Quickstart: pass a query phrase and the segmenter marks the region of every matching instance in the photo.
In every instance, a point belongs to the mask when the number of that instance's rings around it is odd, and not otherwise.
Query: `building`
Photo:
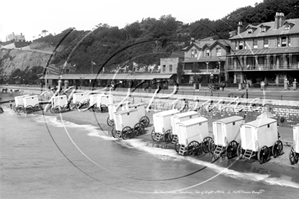
[[[200,40],[192,40],[189,46],[184,49],[183,72],[182,77],[182,82],[191,84],[194,83],[201,82],[205,83],[218,82],[225,80],[225,74],[226,56],[230,54],[231,45],[229,40],[222,39],[218,40],[214,40],[213,38],[208,38]]]
[[[14,40],[16,42],[24,42],[25,41],[25,37],[22,33],[19,35],[15,35],[14,32],[13,33],[6,36],[6,41],[10,41]]]
[[[275,20],[271,22],[267,22],[256,25],[248,25],[244,31],[241,30],[242,23],[238,24],[237,34],[230,38],[231,45],[233,49],[231,53],[227,58],[226,80],[233,81],[233,83],[241,83],[246,81],[250,83],[260,83],[262,80],[269,84],[279,85],[283,83],[286,78],[292,81],[296,78],[299,83],[299,19],[289,19],[285,20],[283,13],[276,13]]]
[[[177,77],[180,77],[178,76],[177,75],[179,67],[182,67],[182,65],[184,58],[184,51],[177,51],[179,52],[174,52],[167,58],[161,58],[160,61],[160,73],[163,74],[174,74],[174,78],[176,78],[178,79],[176,81],[179,83],[181,83],[181,78],[177,78]]]

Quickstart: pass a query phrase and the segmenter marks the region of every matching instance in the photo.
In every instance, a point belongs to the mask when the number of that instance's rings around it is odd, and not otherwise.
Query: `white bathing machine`
[[[39,106],[39,99],[37,95],[32,95],[34,96],[24,96],[23,99],[24,103],[24,107],[29,107],[29,106],[33,107],[35,106]]]
[[[191,119],[195,118],[200,117],[200,114],[198,112],[194,111],[189,111],[187,112],[181,113],[171,116],[171,125],[172,127],[173,143],[177,143],[178,141],[178,133],[179,135],[178,128],[178,123]]]
[[[22,96],[18,96],[14,97],[15,101],[15,103],[13,107],[13,110],[18,113],[22,112],[20,111],[25,111],[26,106],[24,104],[24,98],[30,95],[24,95]]]
[[[248,123],[242,124],[240,131],[241,140],[241,144],[238,152],[242,158],[251,159],[252,157],[256,157],[258,161],[262,164],[268,161],[271,155],[275,157],[281,155],[283,147],[282,143],[279,139],[279,135],[277,127],[277,122],[275,119],[267,118],[262,118]]]
[[[23,98],[28,96],[30,95],[24,95],[22,96],[18,96],[14,97],[15,101],[15,107],[17,108],[18,107],[22,107],[23,108],[24,107],[24,103]]]
[[[203,152],[205,153],[210,152],[212,148],[211,147],[213,144],[213,140],[209,132],[208,125],[208,121],[206,118],[202,117],[197,117],[192,119],[191,119],[178,123],[178,142],[175,146],[175,150],[181,155],[186,155],[184,154],[193,155],[198,155]]]
[[[97,98],[97,107],[107,107],[110,105],[108,104],[113,104],[113,96],[110,94],[106,95],[108,94],[101,94],[103,95],[98,95]]]
[[[86,104],[89,99],[89,95],[86,93],[73,93],[73,94],[72,98],[73,97],[72,101],[74,104],[79,103],[77,104],[81,103],[84,104],[85,102]]]
[[[122,110],[115,113],[116,117],[115,115],[116,120],[114,121],[115,123],[115,125],[112,131],[113,138],[114,137],[121,137],[124,139],[132,138],[133,137],[144,131],[144,127],[139,121],[138,114],[137,110],[133,108]]]
[[[171,119],[172,116],[179,113],[179,110],[175,109],[171,109],[171,110],[164,111],[153,114],[153,126],[154,126],[152,131],[151,134],[152,139],[157,142],[162,141],[171,142],[172,140],[171,134],[172,130]]]
[[[128,108],[133,108],[137,110],[138,114],[137,112],[139,119],[140,117],[140,123],[141,121],[144,125],[144,127],[148,127],[150,123],[150,119],[146,116],[146,107],[145,109],[146,104],[144,103],[137,103],[135,104],[131,104],[127,105],[130,107]]]
[[[23,100],[25,109],[26,114],[27,113],[29,113],[33,111],[37,111],[41,109],[40,105],[39,104],[39,96],[37,95],[34,95],[30,96],[24,96]]]
[[[108,110],[109,116],[108,114],[107,122],[108,126],[113,127],[114,125],[114,121],[116,121],[116,115],[115,113],[120,110],[125,110],[130,108],[128,108],[128,104],[129,102],[127,101],[125,102],[119,106],[118,111],[117,108],[119,104],[120,103],[109,104],[108,106]]]
[[[65,95],[59,95],[61,96],[56,96],[52,98],[52,107],[58,107],[63,108],[61,107],[66,107],[68,103],[67,100],[67,96]]]
[[[237,154],[238,146],[240,142],[240,126],[245,123],[245,120],[240,116],[233,116],[225,118],[213,122],[212,124],[213,128],[213,135],[215,147],[214,154],[217,156],[221,155],[222,153],[227,152],[227,156],[229,159],[235,157]]]
[[[293,147],[292,145],[290,153],[289,155],[290,163],[293,165],[298,163],[299,159],[299,124],[298,124],[294,126],[293,127]]]

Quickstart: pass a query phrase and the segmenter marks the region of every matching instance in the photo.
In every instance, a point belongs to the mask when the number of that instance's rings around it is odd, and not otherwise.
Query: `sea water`
[[[142,139],[120,140],[108,136],[108,132],[102,131],[98,128],[90,125],[80,125],[63,120],[59,117],[52,116],[16,114],[8,108],[4,108],[4,114],[0,114],[1,158],[1,196],[15,198],[99,198],[103,196],[109,198],[224,198],[298,198],[299,194],[298,176],[290,176],[265,169],[255,169],[249,164],[240,162],[236,163],[232,160],[225,160],[221,163],[211,163],[200,158],[178,156],[174,150],[157,148],[149,146]]]

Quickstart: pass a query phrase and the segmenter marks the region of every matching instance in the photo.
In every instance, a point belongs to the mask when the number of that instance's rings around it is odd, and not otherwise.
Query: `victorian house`
[[[191,84],[194,83],[198,83],[219,82],[225,80],[225,73],[226,57],[230,52],[231,47],[230,45],[230,41],[222,39],[218,40],[214,40],[213,38],[207,38],[200,40],[192,40],[189,46],[183,49],[184,50],[183,71],[183,83],[187,83]]]
[[[239,83],[247,81],[250,83],[259,83],[261,80],[271,84],[278,85],[283,83],[284,79],[294,80],[295,78],[299,83],[299,19],[289,19],[285,20],[283,13],[276,13],[275,21],[262,23],[257,25],[248,25],[245,31],[241,31],[241,22],[238,26],[237,34],[232,36],[230,39],[233,49],[227,59],[226,80],[231,80],[235,83]]]

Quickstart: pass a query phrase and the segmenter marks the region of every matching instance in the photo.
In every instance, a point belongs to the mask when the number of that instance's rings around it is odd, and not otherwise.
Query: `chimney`
[[[241,33],[242,23],[243,22],[238,22],[238,25],[237,34],[240,34]]]
[[[283,25],[284,19],[284,13],[278,12],[276,12],[275,19],[275,24],[274,29],[278,29],[279,28]]]
[[[282,27],[282,26],[284,22],[284,13],[280,13],[279,22],[279,28]]]

